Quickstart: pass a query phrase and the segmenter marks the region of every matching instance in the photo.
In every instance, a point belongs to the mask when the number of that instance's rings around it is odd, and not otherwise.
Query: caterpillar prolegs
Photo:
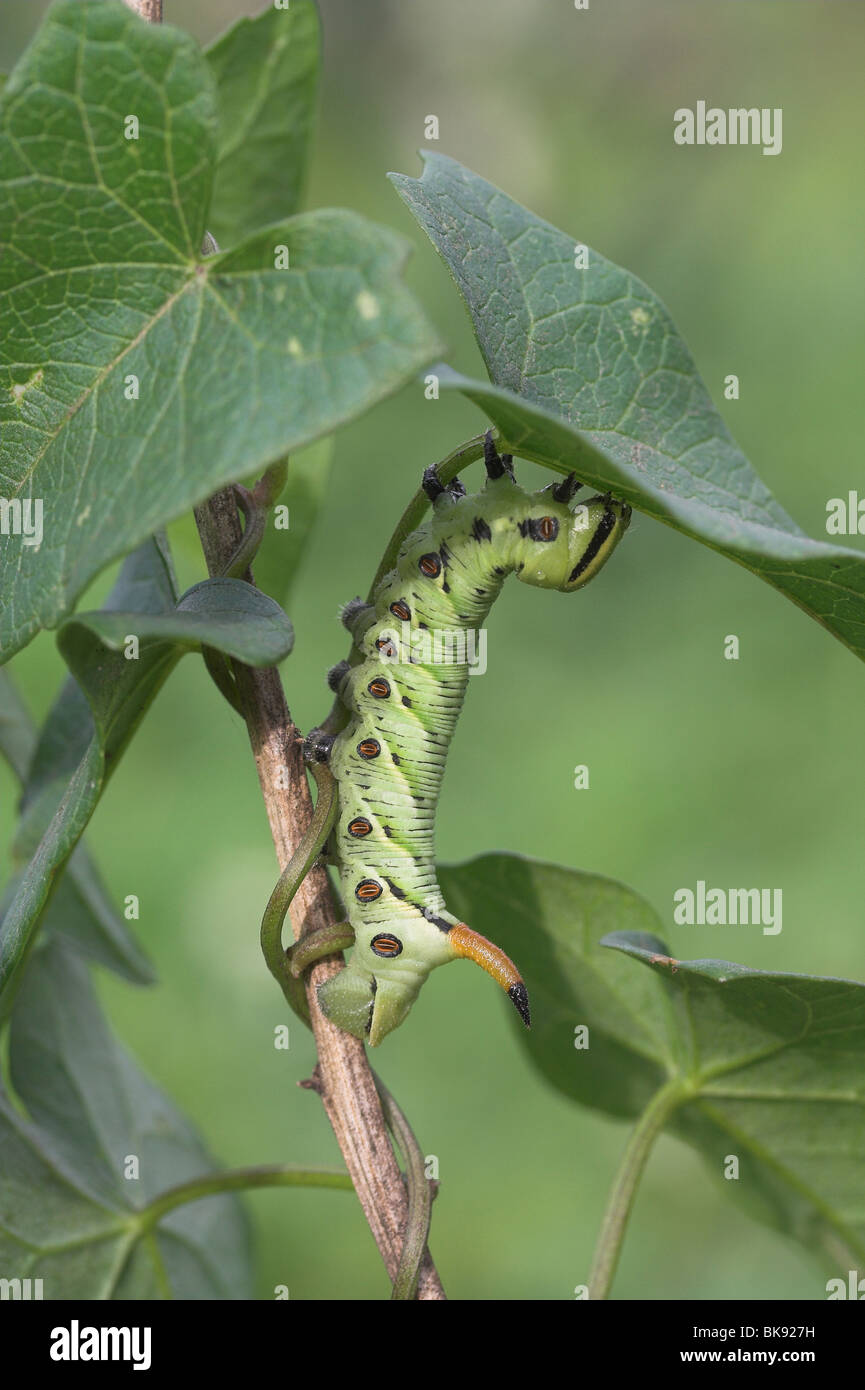
[[[448,748],[464,698],[470,666],[466,638],[482,626],[509,572],[530,585],[568,592],[583,587],[604,565],[629,525],[630,507],[602,495],[570,508],[579,485],[572,476],[531,494],[514,481],[511,456],[499,456],[488,434],[485,447],[486,483],[480,494],[468,496],[458,479],[444,487],[431,469],[424,476],[424,488],[433,503],[432,518],[403,542],[394,568],[382,578],[369,605],[354,599],[342,613],[362,661],[335,666],[328,679],[351,717],[336,739],[312,736],[313,755],[328,761],[338,788],[338,814],[329,843],[356,943],[346,968],[319,988],[319,1002],[330,1021],[375,1045],[404,1020],[430,970],[460,957],[475,960],[506,990],[528,1026],[529,1008],[526,988],[513,962],[501,950],[448,913],[435,876],[434,831],[436,809]]]

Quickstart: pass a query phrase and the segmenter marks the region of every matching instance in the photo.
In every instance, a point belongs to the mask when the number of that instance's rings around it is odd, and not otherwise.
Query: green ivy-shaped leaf
[[[471,380],[445,367],[436,368],[442,388],[462,391],[493,420],[513,451],[628,500],[632,505],[741,563],[794,601],[859,656],[865,658],[865,553],[808,538],[771,495],[727,430],[667,310],[655,294],[635,276],[585,247],[587,267],[577,265],[579,244],[452,159],[427,153],[422,179],[390,175],[399,193],[438,251],[464,296],[492,384]]]
[[[293,0],[288,9],[269,8],[253,18],[242,18],[205,51],[216,85],[218,121],[216,177],[207,227],[222,247],[232,247],[257,228],[295,213],[300,208],[314,123],[320,58],[320,25],[314,0]]]
[[[652,908],[624,886],[604,878],[498,853],[441,870],[440,880],[451,910],[477,930],[497,941],[515,960],[526,978],[532,1010],[531,1032],[517,1025],[518,1039],[547,1080],[567,1097],[620,1117],[639,1117],[659,1091],[671,1082],[678,1096],[666,1126],[701,1152],[715,1178],[754,1215],[847,1269],[861,1267],[865,1256],[865,1207],[861,1198],[865,1144],[865,985],[851,981],[753,970],[721,960],[676,961],[658,934],[660,924]],[[738,1158],[738,1181],[722,1181],[729,1155]],[[639,969],[630,955],[652,968]]]
[[[0,661],[6,660],[41,627],[57,625],[97,571],[227,482],[256,475],[290,451],[331,431],[403,384],[435,352],[435,339],[398,276],[407,250],[403,240],[349,212],[308,213],[261,232],[225,254],[202,258],[217,147],[215,88],[208,61],[189,37],[170,27],[146,25],[119,0],[57,0],[10,78],[0,102],[0,236],[5,250],[0,263],[0,477],[7,500],[32,506],[0,549]]]
[[[165,1190],[214,1170],[212,1162],[191,1126],[167,1098],[146,1079],[110,1033],[102,1017],[86,967],[59,938],[35,952],[22,985],[10,1027],[10,1070],[14,1099],[0,1087],[0,1278],[42,1280],[43,1299],[242,1299],[251,1297],[248,1232],[243,1214],[234,1197],[215,1195],[175,1210],[150,1227],[142,1218],[144,1208]]]

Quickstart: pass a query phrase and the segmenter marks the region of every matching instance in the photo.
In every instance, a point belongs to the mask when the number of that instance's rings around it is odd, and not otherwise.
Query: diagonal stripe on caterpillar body
[[[446,756],[466,690],[469,668],[465,637],[481,628],[509,572],[528,584],[567,592],[584,586],[604,564],[629,525],[630,507],[607,497],[595,497],[571,510],[569,504],[579,486],[572,477],[532,494],[523,491],[514,480],[510,456],[499,457],[488,434],[485,453],[487,480],[483,492],[468,497],[458,479],[445,488],[431,469],[424,475],[424,487],[433,503],[432,519],[403,542],[395,568],[382,578],[371,605],[356,599],[346,606],[342,617],[364,659],[358,665],[340,664],[330,674],[330,682],[351,715],[348,725],[336,738],[311,735],[310,755],[327,760],[338,786],[339,812],[330,843],[356,943],[347,967],[319,988],[320,1007],[335,1024],[375,1045],[403,1021],[431,969],[461,956],[475,960],[505,988],[528,1025],[528,995],[517,969],[501,950],[448,913],[435,877],[434,820]],[[453,659],[441,663],[442,647]]]

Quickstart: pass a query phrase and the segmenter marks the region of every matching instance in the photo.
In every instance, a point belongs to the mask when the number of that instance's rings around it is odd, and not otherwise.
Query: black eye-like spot
[[[358,817],[351,821],[347,828],[349,835],[356,838],[363,838],[372,832],[372,824],[366,817]]]
[[[357,746],[357,752],[363,758],[368,760],[373,759],[379,756],[381,752],[381,745],[375,738],[369,738],[361,741]]]
[[[374,879],[364,879],[359,882],[355,890],[355,895],[358,900],[362,902],[371,902],[377,900],[381,895],[383,891],[382,885]]]
[[[535,541],[548,542],[555,540],[559,532],[559,523],[557,518],[550,516],[546,516],[539,518],[528,518],[519,523],[520,534]]]
[[[388,933],[380,933],[371,940],[370,945],[374,953],[385,958],[395,958],[403,951],[403,943],[395,936]]]
[[[436,578],[441,573],[442,563],[438,554],[433,552],[421,556],[418,562],[419,568],[424,575],[431,578]]]
[[[403,600],[398,600],[390,605],[390,612],[400,620],[404,622],[410,621],[411,617],[411,611],[407,603]]]
[[[396,645],[390,638],[384,637],[380,637],[375,640],[375,646],[377,650],[383,653],[383,655],[389,658],[395,658],[398,654]]]
[[[412,702],[410,698],[406,696],[402,696],[402,703],[404,707],[411,708],[412,706]]]
[[[391,688],[388,681],[382,677],[378,677],[369,682],[367,689],[372,696],[377,699],[383,699],[388,698],[391,692]]]

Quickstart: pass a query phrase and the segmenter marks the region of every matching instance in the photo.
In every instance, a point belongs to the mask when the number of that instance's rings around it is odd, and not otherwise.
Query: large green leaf
[[[211,1196],[166,1215],[144,1239],[137,1213],[164,1190],[213,1170],[212,1162],[188,1121],[139,1071],[105,1026],[85,965],[57,939],[35,953],[23,983],[10,1028],[10,1071],[15,1100],[0,1089],[0,1276],[43,1280],[44,1299],[241,1299],[251,1297],[248,1236],[243,1213],[232,1196]]]
[[[77,683],[64,690],[36,751],[24,798],[22,820],[15,847],[18,858],[29,861],[0,927],[0,993],[6,994],[34,941],[39,920],[66,860],[77,844],[125,747],[161,686],[183,654],[204,644],[251,665],[273,665],[291,649],[291,624],[271,599],[239,580],[217,579],[198,584],[173,607],[162,550],[153,540],[126,561],[111,601],[111,610],[74,616],[62,626],[57,641]],[[132,635],[138,639],[138,657],[127,660]]]
[[[861,657],[865,657],[865,554],[807,537],[770,494],[728,432],[668,312],[656,295],[633,275],[590,250],[585,269],[575,267],[576,242],[455,161],[429,153],[421,180],[391,175],[396,188],[441,255],[465,298],[492,385],[438,368],[442,387],[461,390],[492,419],[514,451],[564,473],[575,470],[583,481],[624,498],[639,509],[738,561],[789,597]]]
[[[205,52],[216,83],[218,120],[216,177],[207,227],[221,246],[231,247],[257,228],[295,213],[300,208],[315,116],[320,49],[319,17],[312,0],[293,0],[288,9],[269,8],[254,18],[241,18]]]
[[[114,908],[94,863],[85,845],[79,844],[73,851],[47,904],[42,921],[42,929],[47,936],[60,935],[90,961],[111,970],[132,983],[148,984],[156,980],[154,970],[131,934],[127,923]],[[14,880],[9,889],[9,902],[17,891],[18,884]],[[0,911],[0,935],[3,929]]]
[[[511,954],[525,975],[532,1007],[532,1031],[517,1028],[519,1038],[544,1076],[566,1096],[615,1115],[637,1117],[660,1087],[673,1080],[681,1084],[680,1102],[668,1121],[669,1128],[701,1152],[715,1177],[756,1216],[849,1268],[865,1259],[865,1204],[863,1178],[865,1147],[865,985],[844,980],[759,971],[722,961],[675,961],[657,934],[660,925],[652,908],[627,889],[608,880],[508,855],[488,855],[461,866],[442,869],[441,881],[450,909]],[[738,1180],[723,1180],[728,1155],[739,1159]],[[575,1047],[581,1025],[588,1027],[588,1047]],[[652,969],[642,970],[622,952],[638,957]]]
[[[210,200],[217,130],[214,83],[208,63],[191,39],[170,27],[145,25],[119,0],[58,0],[9,80],[0,103],[0,241],[0,310],[4,326],[0,356],[0,474],[7,499],[42,504],[42,538],[14,533],[0,547],[0,579],[5,599],[0,625],[0,660],[5,660],[42,626],[57,625],[96,572],[229,480],[251,477],[291,450],[331,431],[404,383],[436,350],[426,321],[398,277],[407,250],[403,240],[351,213],[323,210],[268,228],[226,255],[200,256]],[[123,135],[129,114],[139,120],[138,140]],[[276,268],[282,246],[287,249],[289,269]]]

